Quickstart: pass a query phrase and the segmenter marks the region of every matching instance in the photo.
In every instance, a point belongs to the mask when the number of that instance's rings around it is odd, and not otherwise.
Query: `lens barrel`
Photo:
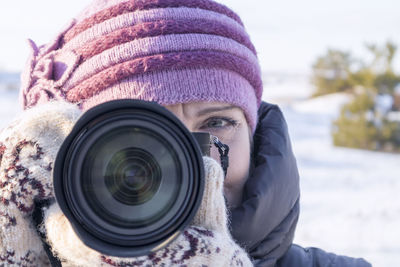
[[[210,139],[209,134],[200,133],[193,136],[180,120],[167,110],[154,102],[135,100],[117,100],[102,104],[84,113],[65,140],[58,153],[54,166],[53,179],[55,194],[58,204],[79,237],[87,246],[107,255],[121,257],[134,257],[148,254],[167,245],[191,222],[199,207],[204,189],[204,170],[202,152],[209,153]],[[198,145],[197,139],[204,144]]]

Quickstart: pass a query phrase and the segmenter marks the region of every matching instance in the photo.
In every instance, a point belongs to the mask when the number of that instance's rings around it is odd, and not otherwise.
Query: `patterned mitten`
[[[81,114],[77,106],[58,102],[54,102],[25,111],[17,121],[0,133],[0,210],[1,214],[0,229],[0,265],[31,266],[45,266],[49,264],[40,239],[32,221],[32,215],[35,201],[53,198],[53,190],[51,173],[56,155],[60,146]],[[253,266],[245,251],[236,244],[232,239],[227,226],[227,219],[225,201],[223,195],[223,172],[219,164],[211,158],[204,156],[205,174],[205,192],[200,208],[191,225],[174,241],[167,247],[149,255],[135,258],[124,258],[110,257],[102,254],[85,246],[75,233],[70,224],[56,203],[45,210],[45,217],[41,230],[45,233],[54,255],[60,259],[63,266],[203,266]]]
[[[32,221],[32,216],[35,206],[35,201],[53,198],[53,189],[51,175],[54,160],[58,149],[80,115],[80,111],[70,104],[56,103],[35,108],[25,112],[8,127],[0,131],[0,252],[0,266],[49,266],[48,258],[43,248],[42,242]]]

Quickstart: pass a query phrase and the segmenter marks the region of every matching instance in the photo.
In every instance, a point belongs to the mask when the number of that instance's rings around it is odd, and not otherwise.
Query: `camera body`
[[[79,237],[86,245],[106,255],[121,257],[135,257],[145,255],[164,247],[177,237],[185,227],[189,225],[200,206],[204,189],[204,176],[203,155],[209,155],[211,144],[211,136],[207,133],[191,133],[175,115],[156,103],[138,100],[116,100],[99,105],[83,114],[61,146],[56,158],[53,175],[54,190],[58,204]]]

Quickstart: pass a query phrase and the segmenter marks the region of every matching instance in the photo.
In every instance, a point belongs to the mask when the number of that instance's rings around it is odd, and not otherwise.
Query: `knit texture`
[[[31,54],[22,76],[21,101],[24,109],[56,99],[74,103],[84,110],[101,103],[112,100],[130,98],[157,102],[163,105],[204,101],[228,103],[239,107],[243,110],[251,129],[255,130],[257,118],[257,109],[261,103],[262,89],[261,73],[255,49],[238,16],[225,6],[210,0],[96,0],[73,20],[48,45],[38,46],[30,40]],[[172,85],[169,80],[175,80],[178,75],[180,80]]]
[[[0,215],[0,266],[45,266],[49,264],[40,239],[32,222],[32,215],[35,206],[34,201],[54,198],[51,174],[57,150],[79,116],[81,112],[76,108],[71,108],[71,104],[57,103],[57,108],[64,112],[53,112],[47,105],[33,109],[23,114],[12,125],[0,132]]]
[[[48,266],[49,262],[42,248],[42,243],[32,222],[32,213],[35,207],[35,201],[54,198],[51,173],[58,149],[81,114],[76,105],[62,102],[52,102],[31,109],[21,114],[21,118],[0,133],[0,210],[1,214],[0,229],[0,265],[13,266]],[[253,266],[245,251],[236,244],[231,237],[227,225],[227,218],[225,202],[223,195],[223,184],[224,176],[223,171],[219,164],[211,158],[204,156],[205,174],[205,189],[203,198],[200,208],[191,225],[180,234],[168,247],[142,257],[132,258],[119,258],[106,256],[85,246],[75,233],[70,224],[56,203],[45,209],[45,218],[40,230],[46,235],[47,241],[51,246],[54,254],[62,261],[63,266],[221,266]]]

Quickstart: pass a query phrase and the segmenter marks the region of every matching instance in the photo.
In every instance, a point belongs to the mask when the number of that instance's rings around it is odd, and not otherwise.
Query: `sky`
[[[219,0],[219,2],[229,6],[240,15],[246,27],[257,50],[263,72],[307,73],[311,72],[311,66],[318,56],[323,55],[328,48],[348,51],[359,57],[366,57],[365,43],[371,43],[382,45],[389,40],[400,46],[400,0],[337,0],[333,1],[309,0],[296,1],[292,0],[282,0],[278,1],[266,0]],[[2,4],[0,11],[0,71],[22,71],[28,54],[27,38],[31,38],[38,44],[48,43],[62,27],[84,7],[92,0],[70,0],[66,1],[52,0],[13,0]],[[395,60],[395,69],[400,72],[400,54]]]

